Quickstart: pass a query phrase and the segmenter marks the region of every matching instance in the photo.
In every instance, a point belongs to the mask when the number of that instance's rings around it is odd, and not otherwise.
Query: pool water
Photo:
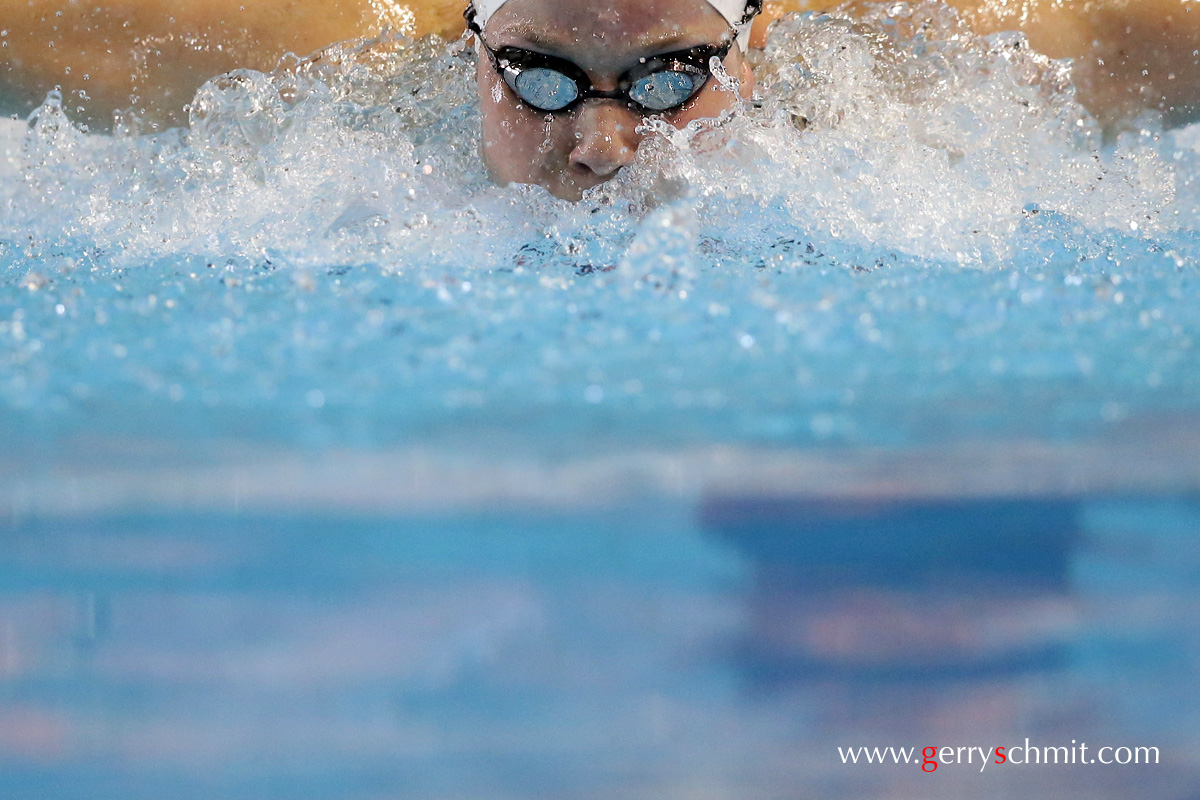
[[[857,24],[811,14],[778,25],[758,67],[759,99],[730,119],[681,131],[653,127],[634,165],[572,205],[535,188],[490,185],[479,163],[469,47],[386,35],[287,63],[274,73],[232,72],[200,89],[187,128],[142,135],[134,118],[105,133],[81,130],[54,94],[27,120],[0,120],[0,783],[3,797],[792,797],[1194,797],[1196,714],[1200,364],[1197,359],[1200,129],[1164,130],[1149,119],[1105,133],[1074,100],[1068,66],[1039,57],[1014,36],[972,37],[945,8],[897,3]],[[1160,765],[995,768],[842,765],[836,747],[1018,744],[1027,736],[1044,745],[1159,746]]]
[[[676,796],[697,797],[1192,797],[1199,778],[1193,753],[1200,740],[1195,684],[1200,508],[1193,499],[1032,499],[1018,502],[779,503],[759,507],[714,495],[701,511],[675,502],[578,512],[409,515],[126,514],[17,524],[3,532],[3,768],[4,797],[368,798]],[[1152,765],[943,766],[933,775],[910,765],[842,765],[838,746],[1021,745],[1027,736],[1037,745],[1158,746],[1162,760]]]
[[[802,17],[779,27],[759,69],[761,102],[717,129],[653,134],[635,165],[576,205],[556,200],[536,187],[492,187],[479,164],[469,48],[393,37],[338,49],[271,74],[237,73],[211,81],[192,103],[192,126],[155,135],[83,133],[52,95],[28,122],[9,120],[0,131],[0,275],[0,397],[8,410],[0,425],[26,456],[63,448],[62,462],[76,463],[84,436],[181,442],[184,453],[202,451],[215,432],[272,447],[467,448],[501,437],[499,451],[531,456],[719,443],[773,447],[916,445],[983,437],[1106,438],[1111,425],[1191,414],[1199,397],[1195,364],[1198,132],[1133,129],[1110,143],[1074,99],[1064,67],[1028,52],[1016,38],[969,38],[949,16],[916,35],[900,4],[865,30],[823,17]]]

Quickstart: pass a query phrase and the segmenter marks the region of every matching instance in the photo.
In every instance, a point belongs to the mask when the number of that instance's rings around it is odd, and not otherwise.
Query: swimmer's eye
[[[575,81],[558,71],[547,68],[526,68],[510,78],[510,85],[518,96],[534,108],[545,111],[558,111],[574,103],[579,96],[579,88]]]
[[[694,95],[703,83],[702,76],[679,70],[662,70],[642,77],[633,82],[628,91],[629,97],[640,106],[653,111],[665,111],[682,105]]]
[[[700,45],[686,50],[645,59],[620,78],[616,90],[605,91],[594,88],[586,72],[573,63],[564,59],[512,46],[493,49],[480,37],[480,43],[506,84],[524,103],[539,111],[551,113],[569,111],[581,101],[594,98],[624,101],[642,113],[660,113],[681,107],[702,89],[710,76],[709,65],[713,58],[724,59],[735,41],[731,36],[719,45]]]

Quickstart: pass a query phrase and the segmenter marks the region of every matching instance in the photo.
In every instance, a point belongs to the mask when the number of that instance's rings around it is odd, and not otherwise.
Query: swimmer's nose
[[[640,116],[618,101],[586,102],[578,113],[575,126],[576,145],[569,156],[571,165],[595,174],[600,177],[610,177],[622,167],[633,161],[642,136],[635,131],[641,122]]]

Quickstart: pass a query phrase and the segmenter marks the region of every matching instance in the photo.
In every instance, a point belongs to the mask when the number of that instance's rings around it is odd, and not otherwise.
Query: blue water
[[[1200,725],[1195,689],[1200,506],[1185,499],[922,503],[745,507],[745,502],[710,496],[703,513],[672,503],[591,513],[483,513],[419,517],[145,514],[16,524],[3,532],[3,729],[0,783],[5,797],[370,798],[655,796],[676,792],[713,797],[1194,797]],[[912,766],[841,765],[838,745],[1019,745],[1029,736],[1034,743],[1159,746],[1162,763],[1148,766],[942,767],[932,776]],[[922,537],[902,521],[915,515],[924,519]],[[898,576],[896,559],[918,568]]]
[[[876,33],[812,16],[779,27],[759,69],[761,103],[713,130],[652,133],[633,167],[574,205],[531,187],[493,187],[479,164],[470,49],[401,39],[374,41],[268,75],[244,72],[211,81],[192,103],[192,126],[152,136],[86,134],[74,126],[54,95],[27,121],[5,122],[0,188],[0,430],[25,456],[73,462],[91,447],[80,438],[183,441],[182,452],[203,450],[214,433],[282,449],[335,447],[491,449],[534,457],[717,444],[754,447],[915,446],[976,439],[1107,439],[1113,427],[1190,418],[1200,403],[1194,332],[1197,320],[1197,132],[1139,128],[1105,145],[1095,122],[1075,103],[1065,67],[1018,48],[1010,37],[970,38],[950,18],[911,39],[899,4]]]
[[[1194,797],[1197,790],[1197,491],[1200,487],[1198,133],[1141,122],[1109,140],[1074,99],[1067,67],[1035,56],[1011,37],[974,38],[942,11],[926,29],[899,3],[856,26],[811,15],[781,24],[759,66],[760,104],[711,129],[654,132],[618,179],[570,205],[534,188],[491,186],[479,165],[469,49],[391,37],[347,46],[268,75],[244,72],[211,81],[193,101],[190,126],[156,135],[84,132],[53,94],[29,120],[0,120],[0,796],[17,798],[768,797]],[[837,746],[1020,745],[1026,736],[1043,745],[1159,746],[1158,766],[1005,768],[842,766]]]

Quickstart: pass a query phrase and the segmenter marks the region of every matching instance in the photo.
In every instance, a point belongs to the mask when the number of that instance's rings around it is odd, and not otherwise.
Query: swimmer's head
[[[483,121],[482,152],[489,170],[496,181],[540,184],[561,198],[578,199],[584,190],[608,180],[633,159],[643,136],[636,131],[645,116],[654,114],[679,127],[694,119],[715,117],[736,105],[737,100],[709,74],[709,59],[718,57],[729,75],[739,80],[743,97],[750,97],[754,79],[742,52],[758,2],[741,0],[609,0],[602,5],[581,0],[477,0],[468,14],[477,32],[479,59],[477,78]]]

